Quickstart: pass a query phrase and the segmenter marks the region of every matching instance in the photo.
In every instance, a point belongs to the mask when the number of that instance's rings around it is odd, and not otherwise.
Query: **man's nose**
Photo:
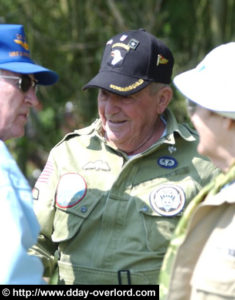
[[[32,87],[26,94],[25,96],[25,100],[30,106],[35,107],[39,105],[39,102],[38,97],[37,97],[35,88]]]
[[[110,94],[107,100],[106,107],[106,113],[109,114],[114,114],[120,111],[120,107],[119,106],[120,102],[118,96],[114,95],[115,94]]]

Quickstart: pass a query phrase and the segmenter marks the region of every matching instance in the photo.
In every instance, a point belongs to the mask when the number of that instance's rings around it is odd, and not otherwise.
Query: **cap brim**
[[[102,88],[116,94],[126,96],[139,92],[141,90],[151,83],[151,81],[138,78],[129,77],[129,76],[109,71],[103,71],[101,72],[100,72],[90,81],[83,87],[83,90],[90,88]]]
[[[234,93],[234,88],[229,82],[226,78],[221,78],[216,72],[204,70],[200,70],[199,68],[196,68],[185,72],[178,75],[173,79],[173,83],[184,96],[197,104],[210,110],[217,111],[227,111],[224,104],[223,99],[227,99],[231,98]],[[230,106],[228,110],[233,111],[235,110],[235,101],[230,101],[230,103],[233,107]]]
[[[34,74],[35,78],[38,80],[38,84],[43,85],[51,85],[57,82],[58,78],[58,76],[55,72],[36,64],[25,62],[8,62],[10,63],[6,63],[0,64],[0,69],[23,74]]]

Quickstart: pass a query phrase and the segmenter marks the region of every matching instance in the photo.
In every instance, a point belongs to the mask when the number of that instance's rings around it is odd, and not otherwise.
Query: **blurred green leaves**
[[[174,75],[192,67],[210,50],[215,46],[235,39],[235,0],[150,0],[146,1],[138,0],[33,0],[0,0],[0,22],[24,24],[27,37],[33,59],[44,66],[55,70],[60,76],[59,82],[55,85],[50,87],[40,87],[38,95],[41,102],[41,106],[38,111],[33,111],[26,129],[26,137],[8,142],[9,146],[14,153],[23,171],[30,178],[35,169],[41,169],[44,164],[50,150],[63,136],[68,131],[85,126],[97,117],[96,99],[97,95],[97,90],[82,91],[82,87],[98,72],[104,46],[107,40],[115,34],[128,29],[144,28],[164,41],[171,49],[175,57]],[[182,96],[175,91],[174,101],[169,105],[174,111],[178,120],[183,121],[188,120]],[[72,108],[68,111],[68,102]]]

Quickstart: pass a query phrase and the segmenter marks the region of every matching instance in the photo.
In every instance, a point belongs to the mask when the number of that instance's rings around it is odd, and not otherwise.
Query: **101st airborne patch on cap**
[[[163,216],[170,216],[168,217],[174,216],[178,214],[183,210],[185,203],[186,199],[185,194],[183,190],[180,186],[176,185],[165,184],[161,185],[156,189],[152,191],[149,197],[149,201],[151,206],[154,211]]]

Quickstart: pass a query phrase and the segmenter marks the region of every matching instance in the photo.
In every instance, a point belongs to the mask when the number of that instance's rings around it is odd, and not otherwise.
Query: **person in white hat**
[[[190,117],[200,136],[200,141],[198,147],[198,152],[209,157],[217,167],[221,169],[222,173],[199,193],[189,205],[183,215],[177,227],[165,257],[160,277],[160,283],[161,299],[176,300],[212,300],[235,299],[235,165],[235,90],[234,86],[235,74],[235,41],[217,47],[210,52],[195,69],[182,73],[174,78],[174,83],[181,93],[187,98]]]

